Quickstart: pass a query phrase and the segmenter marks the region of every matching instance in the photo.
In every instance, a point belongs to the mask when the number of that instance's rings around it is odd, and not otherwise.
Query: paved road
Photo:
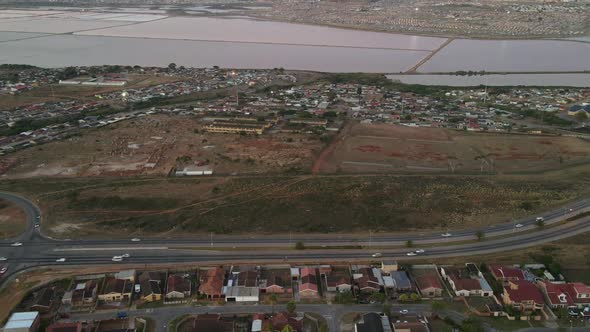
[[[12,193],[0,193],[0,197],[14,202],[25,209],[29,224],[26,232],[15,239],[0,241],[0,257],[6,257],[12,271],[36,266],[65,265],[112,264],[111,256],[129,252],[131,256],[124,261],[133,264],[203,262],[208,261],[223,262],[252,261],[309,262],[329,260],[333,261],[366,260],[371,258],[371,253],[378,250],[383,257],[401,260],[416,258],[406,256],[408,249],[403,248],[363,250],[315,250],[291,251],[289,243],[299,239],[299,237],[269,236],[245,237],[234,236],[216,237],[197,237],[193,239],[143,239],[139,242],[133,242],[129,239],[77,240],[68,241],[50,239],[39,233],[39,229],[33,227],[34,223],[41,222],[40,211],[33,202]],[[539,230],[534,219],[540,216],[544,217],[546,225],[556,224],[574,215],[584,212],[590,211],[590,198],[568,204],[561,208],[512,222],[493,225],[477,229],[452,231],[452,237],[443,237],[438,233],[380,235],[362,240],[348,236],[318,236],[305,238],[305,243],[319,248],[323,245],[360,245],[384,248],[402,244],[411,239],[417,246],[429,244],[421,256],[433,258],[484,254],[532,246],[590,231],[590,216]],[[477,231],[484,231],[487,241],[453,244],[467,240],[474,240]],[[272,246],[273,250],[250,250],[246,247],[261,247]],[[11,246],[16,241],[22,242],[22,246],[16,247]],[[55,262],[60,258],[66,258],[66,262]],[[517,223],[523,226],[517,228]]]
[[[157,331],[166,331],[167,326],[170,321],[179,316],[186,314],[218,313],[223,314],[241,314],[268,313],[272,312],[273,307],[269,305],[255,305],[249,304],[245,305],[233,304],[229,304],[224,306],[200,306],[190,307],[184,306],[176,307],[172,306],[149,309],[129,310],[128,312],[130,316],[136,316],[149,317],[153,319],[156,325]],[[344,315],[348,313],[382,312],[382,305],[336,305],[314,304],[297,304],[297,312],[312,312],[323,316],[326,320],[330,331],[340,332],[340,323]],[[109,312],[100,312],[85,314],[74,314],[68,319],[71,321],[98,320],[115,318],[116,311]],[[396,305],[392,306],[392,312],[396,312],[402,309],[407,309],[409,315],[420,314],[430,310],[430,305],[424,304],[410,304],[406,305]],[[274,308],[275,312],[287,310],[284,305],[276,305]]]

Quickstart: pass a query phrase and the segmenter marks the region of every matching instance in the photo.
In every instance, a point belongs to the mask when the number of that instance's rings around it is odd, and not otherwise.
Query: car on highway
[[[8,259],[5,257],[0,257],[0,261],[5,261]]]
[[[56,262],[65,262],[66,260],[66,258],[60,258],[56,259]]]
[[[124,258],[129,258],[130,256],[130,254],[129,253],[125,253],[120,256]]]
[[[13,247],[19,247],[23,245],[21,242],[15,242],[10,245]]]
[[[0,269],[0,275],[2,275],[6,273],[7,271],[7,267],[3,267],[1,268]]]
[[[139,242],[142,240],[138,238],[132,238],[131,241],[134,242]]]
[[[452,235],[453,234],[446,232],[448,233],[444,233],[440,235],[443,237],[451,237]]]
[[[38,221],[40,219],[40,215],[37,215],[36,218]]]
[[[119,262],[123,261],[123,257],[121,256],[113,256],[112,259],[113,262]]]
[[[383,255],[380,253],[375,253],[371,255],[373,256],[371,257],[376,258],[380,257]]]
[[[407,309],[403,309],[399,311],[401,315],[402,314],[408,314],[409,311]]]
[[[542,217],[538,217],[534,220],[538,222],[540,221],[544,221],[544,218]]]
[[[36,223],[34,226],[34,228],[39,228],[40,226],[40,224]]]
[[[523,227],[523,224],[519,224],[521,223],[517,224],[516,223],[515,228],[519,228]]]
[[[409,252],[405,255],[410,256],[415,256],[418,255],[414,252]]]
[[[418,254],[424,253],[426,251],[423,249],[417,249],[415,252]]]

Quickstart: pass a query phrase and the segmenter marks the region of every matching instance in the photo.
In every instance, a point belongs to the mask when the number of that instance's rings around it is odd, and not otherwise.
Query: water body
[[[463,70],[506,72],[515,71],[551,71],[555,72],[564,71],[579,71],[590,70],[590,44],[566,41],[544,40],[469,40],[462,39],[452,41],[448,46],[444,48],[417,70],[421,72],[451,72]]]
[[[291,69],[337,72],[374,72],[397,73],[408,70],[445,42],[445,38],[382,33],[239,18],[183,17],[165,17],[161,12],[134,14],[129,12],[71,11],[65,13],[58,11],[29,11],[35,16],[2,19],[1,14],[17,15],[21,12],[0,10],[0,63],[26,63],[49,67],[75,65],[119,64],[126,65],[165,65],[170,62],[189,66],[202,67],[216,65],[235,68],[265,68],[280,67]],[[549,72],[590,70],[590,43],[561,40],[475,40],[459,39],[453,41],[418,68],[418,72],[451,72],[460,70],[511,71],[545,71]],[[26,40],[10,41],[19,38],[23,32],[50,34]]]
[[[404,83],[411,84],[449,86],[478,86],[482,85],[495,86],[559,86],[582,87],[590,87],[590,74],[508,74],[506,75],[463,76],[449,75],[387,75],[388,78]]]
[[[70,35],[66,34],[18,41],[0,42],[0,63],[23,63],[46,67],[53,67],[112,64],[152,66],[166,66],[173,61],[179,65],[198,67],[210,67],[216,65],[229,68],[270,68],[281,67],[290,69],[335,72],[351,71],[358,72],[400,72],[411,68],[414,64],[427,55],[428,51],[407,51],[376,49],[266,44],[155,39],[107,37]]]

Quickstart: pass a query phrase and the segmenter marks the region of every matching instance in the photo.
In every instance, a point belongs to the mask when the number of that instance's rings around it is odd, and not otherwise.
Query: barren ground
[[[0,200],[0,238],[8,238],[13,237],[25,231],[26,227],[26,216],[24,212],[21,208],[10,202],[2,200]]]

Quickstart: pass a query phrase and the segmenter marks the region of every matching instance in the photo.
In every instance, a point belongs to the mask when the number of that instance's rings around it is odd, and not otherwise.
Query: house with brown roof
[[[317,276],[315,268],[307,267],[303,267],[305,268],[301,268],[301,276],[299,290],[299,295],[302,297],[313,297],[318,296],[318,287]]]
[[[170,275],[167,280],[166,292],[165,299],[182,299],[187,298],[191,296],[191,283],[190,279],[177,275]]]
[[[126,279],[117,279],[114,277],[107,277],[105,280],[102,292],[98,295],[98,299],[105,302],[124,302],[130,300],[133,286],[133,283]]]
[[[590,306],[590,288],[582,283],[566,283],[562,284],[549,282],[539,282],[538,284],[548,305],[553,309],[560,308],[580,308]]]
[[[302,319],[298,318],[295,314],[290,314],[286,312],[279,312],[273,316],[270,320],[271,320],[272,327],[274,331],[281,331],[288,325],[292,327],[294,332],[301,332],[303,327]]]
[[[91,326],[81,322],[72,322],[70,323],[55,323],[50,325],[46,328],[45,332],[90,332],[91,330]]]
[[[234,322],[231,320],[221,318],[223,317],[219,314],[199,314],[191,321],[182,325],[182,329],[179,329],[179,331],[190,331],[199,332],[203,331],[212,332],[235,332]]]
[[[88,280],[86,281],[77,283],[73,290],[66,292],[62,298],[62,303],[68,305],[77,306],[81,306],[94,304],[97,299],[98,285],[97,280]]]
[[[324,276],[325,278],[326,288],[328,292],[348,292],[352,290],[352,286],[351,277],[347,272],[343,271],[334,271]]]
[[[289,269],[262,269],[259,279],[259,288],[262,293],[270,293],[281,294],[285,293],[289,294],[292,293],[291,280],[291,274]]]
[[[155,272],[152,271],[148,272],[144,272],[140,274],[138,279],[140,284],[141,295],[140,300],[147,302],[153,302],[162,300],[165,275],[165,273],[161,272]]]
[[[354,287],[359,291],[365,293],[370,293],[379,292],[383,283],[379,268],[364,267],[360,268],[353,273],[353,277]]]
[[[440,267],[441,276],[448,282],[456,296],[462,296],[466,297],[471,296],[492,296],[493,292],[492,288],[484,278],[478,274],[471,274],[468,270],[451,267]]]
[[[508,281],[508,285],[504,287],[502,298],[505,305],[511,306],[516,309],[523,311],[541,310],[544,306],[545,302],[542,293],[536,285],[529,281],[525,280],[515,280],[511,281]]]
[[[206,273],[203,273],[200,279],[199,293],[204,295],[210,299],[221,299],[223,296],[223,289],[225,278],[225,269],[218,267],[209,269]]]
[[[420,293],[423,297],[430,297],[430,298],[442,296],[443,290],[443,286],[436,273],[426,273],[428,274],[423,274],[415,277],[414,279],[418,289]]]

